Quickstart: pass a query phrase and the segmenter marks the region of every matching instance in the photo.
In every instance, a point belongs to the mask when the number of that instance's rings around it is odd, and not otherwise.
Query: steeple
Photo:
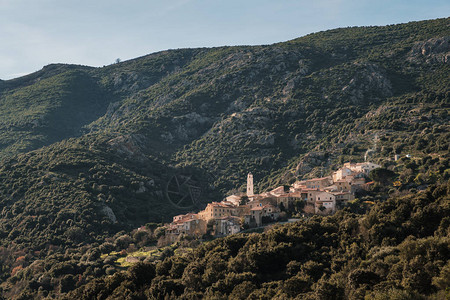
[[[248,173],[247,180],[247,196],[250,197],[254,196],[253,181],[253,177],[252,173]]]

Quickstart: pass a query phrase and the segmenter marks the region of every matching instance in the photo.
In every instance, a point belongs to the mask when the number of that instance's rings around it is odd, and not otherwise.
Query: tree
[[[373,181],[386,185],[396,176],[396,173],[390,170],[383,168],[378,168],[371,171],[370,170],[369,176]]]
[[[215,220],[214,219],[210,219],[207,223],[207,226],[206,235],[210,236],[214,230],[214,228],[216,224]]]
[[[249,200],[248,196],[244,195],[245,196],[241,196],[240,200],[239,205],[246,205],[249,201]]]
[[[141,286],[145,284],[149,284],[154,277],[155,277],[156,273],[154,265],[147,263],[138,262],[129,268],[127,274],[130,280],[136,284],[137,286]]]
[[[301,212],[303,209],[305,205],[305,201],[303,200],[297,200],[293,203],[295,204],[295,209],[297,212]]]

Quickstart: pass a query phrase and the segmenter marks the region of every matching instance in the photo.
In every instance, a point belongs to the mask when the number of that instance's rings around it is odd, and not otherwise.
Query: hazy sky
[[[419,20],[447,17],[450,11],[450,0],[262,0],[47,0],[0,0],[0,79],[9,79],[36,71],[50,63],[70,63],[97,66],[107,65],[114,62],[116,58],[126,60],[161,50],[191,47],[204,47],[228,45],[244,45],[267,44],[288,40],[310,33],[338,27],[369,25],[384,25]]]

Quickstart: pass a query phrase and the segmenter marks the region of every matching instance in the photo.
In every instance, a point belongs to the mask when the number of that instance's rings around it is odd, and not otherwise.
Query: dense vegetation
[[[374,147],[376,158],[392,156],[396,153],[437,153],[448,150],[449,67],[445,60],[448,54],[449,18],[383,27],[368,27],[337,29],[310,35],[287,42],[267,46],[172,50],[97,69],[79,66],[51,65],[36,73],[22,78],[3,82],[0,92],[1,119],[0,156],[31,150],[56,141],[90,132],[96,136],[115,138],[129,134],[139,139],[142,153],[183,166],[193,166],[210,172],[214,177],[213,184],[223,192],[240,185],[248,170],[252,170],[263,188],[273,184],[269,181],[293,178],[289,171],[296,167],[309,152],[327,153],[328,157],[320,157],[314,166],[301,169],[298,175],[329,170],[341,161],[350,157],[362,159],[364,151],[374,146],[374,137],[382,140]],[[283,176],[273,177],[274,172],[284,168]]]
[[[47,193],[33,206],[26,207],[23,201],[12,206],[12,210],[3,209],[8,215],[1,223],[2,232],[1,259],[3,284],[1,286],[5,296],[61,296],[77,287],[91,289],[93,279],[110,276],[118,272],[120,281],[124,275],[121,271],[137,262],[156,263],[175,254],[180,257],[198,247],[200,241],[187,237],[182,238],[180,242],[171,245],[163,229],[154,223],[148,223],[138,229],[132,230],[126,226],[127,214],[134,214],[137,223],[145,221],[146,198],[135,198],[135,207],[116,207],[115,199],[131,196],[126,193],[109,195],[105,184],[97,193],[98,197],[90,202],[82,199],[81,195],[91,193],[91,188],[96,185],[91,179],[101,175],[104,179],[127,173],[129,177],[120,178],[126,187],[128,182],[144,178],[127,170],[108,169],[105,171],[97,164],[86,170],[78,187],[80,192],[74,195],[64,194],[70,201],[70,206],[62,199],[56,199],[50,203],[46,203]],[[449,179],[450,160],[428,156],[420,160],[404,158],[396,162],[387,162],[384,168],[373,171],[370,175],[375,183],[370,191],[357,193],[358,198],[347,205],[344,215],[352,218],[354,224],[361,223],[364,218],[370,218],[371,226],[375,224],[378,231],[376,241],[383,246],[390,240],[390,247],[401,242],[405,237],[403,232],[409,232],[411,225],[414,230],[420,228],[418,237],[431,236],[438,225],[445,229],[448,211],[448,195],[444,193],[446,183]],[[71,175],[55,172],[46,173],[39,185],[44,185],[48,194],[68,186],[60,179]],[[421,195],[437,197],[438,208],[434,202],[427,208],[410,206],[417,204],[413,197],[419,190]],[[123,215],[116,215],[120,223],[115,223],[101,210],[106,204]],[[377,217],[380,222],[374,220],[374,211],[384,211],[389,208],[395,210],[390,217]],[[389,219],[399,214],[400,203],[406,203],[408,210],[402,210],[403,223]],[[412,225],[408,223],[409,213],[421,210],[416,216],[424,219],[415,220]],[[335,226],[344,226],[341,221],[342,215],[331,216]],[[407,226],[406,230],[397,234],[397,226]],[[310,238],[319,241],[322,230]],[[102,290],[103,285],[99,284],[92,291]],[[322,217],[313,217],[318,223],[322,222]],[[428,192],[424,192],[426,185],[431,185]],[[309,250],[314,251],[321,248],[315,246]],[[47,216],[40,211],[50,211]],[[415,231],[411,231],[410,235],[417,236]],[[359,216],[368,212],[366,217]],[[436,181],[440,187],[436,189]],[[118,187],[110,189],[114,192]],[[366,250],[371,247],[364,245]],[[132,211],[137,207],[139,211]],[[398,235],[399,239],[392,239]]]
[[[203,244],[193,252],[169,257],[155,265],[150,263],[138,263],[125,272],[93,281],[69,294],[67,299],[104,299],[118,297],[137,299],[198,299],[204,297],[216,299],[368,299],[443,299],[449,296],[450,248],[450,181],[447,185],[433,186],[418,194],[391,198],[387,201],[378,203],[366,214],[358,215],[345,208],[329,218],[317,216],[288,225],[279,225],[261,234],[238,234]]]
[[[249,170],[253,173],[260,191],[301,178],[326,174],[348,160],[362,161],[365,156],[393,172],[392,179],[374,175],[374,190],[362,195],[348,208],[354,213],[364,213],[370,201],[382,206],[389,195],[420,191],[436,183],[444,184],[450,177],[449,150],[449,18],[389,26],[335,29],[272,45],[169,50],[101,68],[67,65],[50,65],[28,76],[0,82],[0,215],[1,287],[5,297],[22,296],[60,296],[99,277],[113,274],[125,267],[116,261],[140,247],[155,247],[163,234],[150,225],[140,233],[133,229],[150,222],[166,222],[176,214],[199,208],[209,201],[218,200],[232,189],[240,189]],[[319,264],[319,278],[300,277],[299,293],[317,293],[319,281],[348,296],[377,293],[376,283],[387,282],[393,294],[377,295],[380,299],[420,294],[429,295],[443,289],[443,285],[426,285],[425,291],[407,287],[400,278],[394,286],[390,277],[370,264],[369,246],[390,247],[398,261],[407,261],[399,248],[406,236],[388,243],[365,236],[362,231],[348,238],[363,250],[354,252],[356,262],[335,262],[337,270],[325,261],[321,247],[332,247],[336,257],[345,258],[347,250],[338,248],[339,237],[333,237],[326,245],[312,244],[318,255],[307,259]],[[251,285],[245,282],[238,290],[282,289],[280,280],[298,276],[288,272],[287,261],[282,262],[286,268],[266,279],[263,270],[244,276],[246,269],[230,269],[242,279],[215,277],[192,283],[204,293],[229,295],[233,290],[224,286],[258,279]],[[155,281],[142,283],[141,287],[126,286],[140,296],[159,290],[165,294],[190,294],[180,274],[161,273],[156,266]],[[293,234],[282,233],[300,244],[302,231],[298,226],[318,226],[319,232],[339,233],[347,220],[358,221],[365,218],[346,212],[331,217],[288,226]],[[189,204],[169,197],[177,178],[187,178],[198,194]],[[363,287],[358,284],[343,283],[342,277],[355,268],[376,273],[376,280]],[[130,273],[119,273],[110,279],[100,279],[97,287],[111,284],[111,288],[140,270],[138,266]],[[245,250],[246,239],[267,245],[269,232],[262,235],[234,237]],[[155,262],[174,253],[175,249],[167,248],[151,259]],[[448,271],[438,261],[432,277],[437,278]],[[238,253],[225,251],[220,257],[228,264]],[[297,267],[300,272],[305,261],[296,256]],[[415,235],[419,241],[434,234]],[[436,243],[446,242],[441,231]],[[224,285],[223,289],[211,286],[217,281]],[[442,202],[443,197],[433,197],[429,201]],[[188,241],[183,247],[191,248],[196,243]],[[391,238],[392,227],[383,232]],[[187,263],[191,258],[173,257]],[[392,161],[396,153],[402,158],[396,162]],[[152,273],[148,265],[141,270]],[[394,260],[385,263],[390,266],[398,262]],[[220,245],[221,240],[207,245]]]

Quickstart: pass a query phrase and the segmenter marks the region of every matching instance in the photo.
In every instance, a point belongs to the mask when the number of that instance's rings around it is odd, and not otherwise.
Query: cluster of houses
[[[198,213],[191,213],[175,216],[172,223],[166,225],[166,233],[175,237],[181,234],[200,236],[208,232],[216,236],[223,236],[239,232],[244,228],[258,227],[265,223],[277,221],[282,211],[292,211],[300,209],[307,214],[319,214],[323,215],[332,214],[345,203],[354,199],[355,191],[368,188],[372,182],[365,182],[369,172],[382,166],[370,162],[354,163],[348,162],[330,176],[294,182],[292,187],[281,186],[267,192],[259,194],[253,194],[253,175],[249,172],[247,180],[247,193],[240,195],[232,195],[220,202],[209,203],[206,208]]]

